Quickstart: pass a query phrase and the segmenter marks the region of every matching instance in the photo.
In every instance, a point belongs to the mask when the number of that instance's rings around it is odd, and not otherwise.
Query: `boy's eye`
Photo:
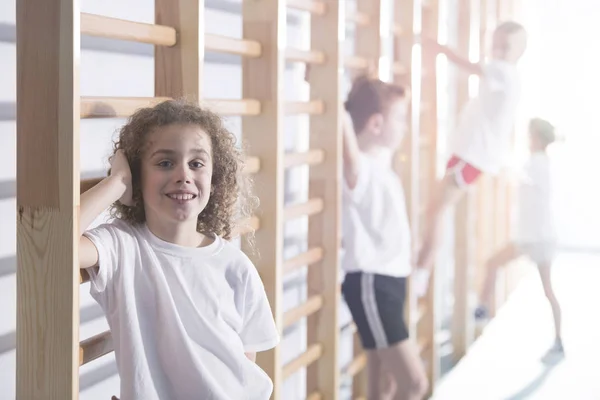
[[[191,167],[194,168],[202,168],[204,165],[204,163],[200,161],[192,161],[190,164]]]
[[[166,168],[172,166],[172,163],[169,161],[166,160],[159,162],[157,165],[161,167],[165,167]]]

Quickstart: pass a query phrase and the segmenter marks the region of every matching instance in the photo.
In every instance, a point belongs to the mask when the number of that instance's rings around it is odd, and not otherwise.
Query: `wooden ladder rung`
[[[403,32],[403,29],[401,25],[399,24],[394,24],[392,27],[392,33],[393,35],[399,37],[397,36],[402,36]]]
[[[324,110],[324,102],[320,100],[311,100],[313,101],[293,102],[287,102],[285,105],[285,110],[286,114],[290,115],[303,114],[314,115],[318,115],[323,114]]]
[[[80,342],[79,359],[80,365],[84,365],[113,351],[114,349],[112,338],[110,331],[106,331]]]
[[[359,11],[355,11],[357,12],[350,13],[346,13],[346,21],[351,22],[357,25],[358,26],[368,26],[370,22],[370,18],[369,15]]]
[[[284,164],[285,168],[289,168],[302,165],[317,165],[322,163],[325,156],[325,152],[321,149],[313,149],[305,152],[291,153],[285,153]]]
[[[326,11],[326,6],[324,2],[319,0],[287,0],[287,7],[298,10],[310,12],[311,14],[318,15],[324,15]]]
[[[175,29],[171,27],[153,24],[130,21],[104,16],[86,13],[80,13],[80,31],[82,35],[86,35],[121,40],[131,41],[156,45],[171,46],[175,45],[177,41],[177,34]]]
[[[283,266],[283,273],[288,274],[306,265],[311,265],[316,263],[322,260],[324,255],[324,251],[322,247],[317,247],[309,250],[303,253],[284,261]]]
[[[260,42],[253,40],[243,39],[211,34],[206,34],[204,39],[205,41],[205,49],[209,51],[225,53],[255,58],[261,56],[262,52],[262,47]]]
[[[394,75],[404,75],[408,73],[408,68],[405,67],[402,63],[398,62],[394,62],[392,67],[392,71]]]
[[[323,398],[321,393],[317,391],[316,391],[307,396],[306,400],[322,400]]]
[[[323,348],[322,344],[319,343],[309,346],[307,350],[287,364],[282,368],[282,379],[284,380],[302,368],[310,365],[321,357],[323,353]]]
[[[284,221],[288,221],[305,216],[311,216],[319,213],[323,211],[324,205],[324,201],[320,198],[314,198],[316,199],[311,199],[306,202],[286,207],[284,211]]]
[[[365,368],[367,362],[367,358],[365,353],[361,353],[354,358],[344,369],[342,373],[343,375],[348,377],[352,377],[359,373]]]
[[[320,310],[323,306],[323,295],[314,295],[307,300],[307,301],[300,305],[284,313],[283,320],[283,328],[285,329],[301,320],[301,319],[309,316],[315,313]]]
[[[366,58],[358,56],[346,56],[344,60],[344,64],[345,68],[355,70],[360,70],[368,68],[369,64],[368,60]]]
[[[314,50],[302,50],[294,48],[287,48],[285,52],[286,60],[290,62],[302,62],[310,64],[323,64],[325,61],[325,55],[322,51]]]
[[[171,100],[167,97],[82,97],[80,107],[80,118],[125,118],[130,116],[138,110],[147,107],[152,107],[164,101]],[[202,102],[213,111],[222,115],[239,115],[252,116],[260,114],[261,111],[260,102],[252,99],[232,100],[228,99],[209,99]]]

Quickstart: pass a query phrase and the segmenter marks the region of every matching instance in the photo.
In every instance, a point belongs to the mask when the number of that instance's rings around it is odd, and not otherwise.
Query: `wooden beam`
[[[418,238],[420,223],[420,209],[423,203],[419,196],[420,171],[419,166],[420,147],[423,142],[419,136],[419,108],[420,95],[418,91],[411,96],[407,121],[407,132],[404,140],[394,157],[394,167],[395,171],[402,181],[405,193],[408,219],[412,238]],[[392,63],[400,63],[404,65],[413,65],[413,46],[414,42],[413,31],[413,18],[415,5],[413,1],[395,0],[394,9],[394,24],[399,26],[406,27],[406,31],[403,36],[394,38],[393,55]],[[415,338],[417,334],[414,315],[417,305],[413,300],[412,289],[409,279],[405,310],[410,338]],[[391,78],[394,83],[408,87],[413,79],[421,79],[420,74],[413,78],[413,74],[419,74],[420,64],[415,72],[411,68],[405,76],[395,75]]]
[[[283,217],[284,221],[289,221],[306,216],[313,216],[318,214],[322,212],[324,208],[324,202],[322,198],[312,198],[305,202],[285,207]]]
[[[261,170],[254,176],[255,190],[260,196],[261,206],[260,212],[262,229],[255,235],[255,242],[260,251],[260,256],[250,251],[249,256],[259,270],[277,327],[282,335],[283,319],[283,289],[282,274],[284,182],[283,151],[284,140],[282,135],[284,123],[284,76],[286,39],[286,4],[284,0],[263,0],[258,2],[250,1],[243,1],[242,37],[262,43],[263,51],[261,58],[242,58],[243,97],[256,99],[262,103],[262,112],[259,116],[242,119],[242,134],[244,141],[251,144],[253,155],[261,159]],[[274,388],[271,400],[281,400],[283,375],[281,361],[281,345],[275,348],[258,354],[257,363],[266,372],[273,382]],[[242,241],[242,250],[250,250],[246,241]]]
[[[454,299],[452,325],[452,331],[453,357],[455,361],[460,360],[466,353],[474,339],[473,311],[470,302],[472,285],[470,281],[475,261],[474,255],[475,225],[476,209],[475,204],[476,200],[474,191],[469,191],[457,205],[454,220],[455,239],[454,286]],[[456,50],[463,57],[468,58],[472,33],[471,28],[472,13],[471,8],[471,0],[458,0],[458,21],[456,25],[458,29]],[[465,106],[469,99],[469,76],[462,71],[456,71],[457,82],[456,86],[457,90],[456,101],[459,114]],[[482,223],[489,223],[488,217],[480,214],[478,220]]]
[[[172,46],[176,44],[177,40],[177,31],[171,26],[167,26],[137,22],[124,20],[105,16],[86,13],[81,13],[80,19],[81,35],[84,35],[145,43],[161,46]]]
[[[381,19],[381,0],[356,0],[358,14],[367,17],[367,23],[359,23],[360,28],[355,35],[355,53],[360,56],[366,58],[370,64],[376,68],[377,73],[380,69],[379,65],[381,53],[382,41],[380,29]]]
[[[341,222],[340,218],[341,188],[339,178],[342,174],[340,95],[343,78],[339,71],[343,68],[343,46],[338,33],[345,31],[344,11],[339,8],[346,5],[336,0],[326,0],[328,13],[322,17],[311,19],[311,48],[321,48],[328,58],[325,64],[312,67],[309,79],[311,100],[322,100],[325,106],[322,114],[311,116],[309,126],[311,146],[323,150],[327,156],[322,163],[313,166],[309,173],[309,199],[319,198],[323,200],[323,211],[311,217],[308,222],[308,248],[323,248],[323,258],[308,269],[307,280],[307,296],[322,295],[323,305],[320,310],[307,318],[307,346],[322,345],[323,356],[307,368],[307,393],[320,392],[323,398],[334,400],[339,399],[340,371],[338,365],[339,343],[339,310],[340,296],[338,272]]]
[[[206,50],[216,52],[225,53],[249,57],[259,57],[262,51],[261,44],[257,41],[245,39],[239,39],[231,37],[208,34],[205,37],[205,42]]]
[[[19,0],[16,5],[17,49],[17,254],[16,399],[37,400],[70,400],[79,398],[79,359],[78,355],[79,315],[78,254],[79,232],[78,219],[79,197],[78,189],[79,175],[79,16],[78,3],[71,0]]]
[[[324,352],[323,344],[317,343],[308,347],[306,351],[301,354],[283,367],[282,371],[283,379],[285,379],[292,375],[302,368],[305,367],[310,367],[313,363],[321,358]]]
[[[313,14],[318,16],[323,15],[326,11],[326,6],[324,1],[316,0],[287,0],[287,7],[303,11],[307,11]]]
[[[431,139],[427,148],[419,147],[423,157],[421,165],[426,164],[421,177],[426,179],[426,184],[421,187],[424,202],[429,203],[435,191],[435,187],[438,181],[437,170],[438,141],[437,106],[437,72],[435,55],[424,54],[422,62],[425,69],[434,72],[421,80],[421,101],[428,105],[426,110],[420,113],[419,129],[420,135],[428,135]],[[432,397],[440,375],[440,361],[438,352],[439,344],[435,341],[436,327],[436,277],[434,264],[429,281],[429,286],[426,296],[420,301],[426,304],[427,310],[417,326],[418,341],[429,344],[422,353],[425,363],[427,376],[430,384],[426,398]],[[422,4],[422,34],[434,38],[438,38],[439,16],[439,0],[432,0]]]
[[[155,48],[155,97],[161,97],[179,98],[184,97],[190,100],[199,101],[202,97],[202,82],[204,54],[204,0],[155,0],[155,20],[156,24],[173,27],[178,33],[177,44],[171,47],[159,46]]]

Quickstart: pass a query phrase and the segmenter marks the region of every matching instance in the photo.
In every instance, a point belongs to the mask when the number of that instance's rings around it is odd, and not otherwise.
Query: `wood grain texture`
[[[242,119],[242,137],[252,155],[261,158],[261,169],[254,175],[255,191],[260,197],[260,206],[261,230],[255,234],[255,246],[260,252],[260,256],[249,246],[247,240],[242,240],[242,249],[248,254],[260,273],[276,324],[281,334],[283,325],[283,308],[282,304],[283,290],[282,274],[284,179],[283,129],[284,123],[285,101],[283,84],[284,76],[286,37],[286,5],[284,0],[243,1],[243,10],[242,37],[260,43],[262,48],[262,56],[258,58],[242,58],[242,97],[255,99],[261,102],[261,115]],[[275,348],[257,355],[257,363],[269,376],[273,381],[274,389],[271,400],[281,400],[284,375],[281,362],[281,345]]]
[[[321,100],[324,105],[323,113],[311,116],[309,126],[311,149],[322,149],[326,156],[320,164],[312,166],[309,172],[309,199],[322,199],[322,211],[311,216],[308,221],[308,248],[323,248],[323,257],[308,269],[307,278],[307,297],[322,296],[324,305],[307,319],[307,349],[322,345],[323,355],[307,367],[307,393],[319,392],[326,399],[339,399],[340,371],[338,363],[339,345],[339,306],[340,302],[339,277],[339,249],[341,245],[341,183],[338,177],[342,176],[341,129],[341,95],[343,62],[343,49],[338,33],[344,30],[343,7],[345,3],[334,0],[328,0],[324,2],[329,12],[320,18],[311,18],[311,48],[319,48],[326,54],[326,62],[322,65],[312,66],[309,78],[311,100]]]
[[[79,167],[79,103],[78,99],[79,37],[79,12],[73,0],[23,0],[17,2],[17,279],[16,399],[32,400],[70,400],[78,397],[78,337],[79,319],[77,259],[77,227]]]

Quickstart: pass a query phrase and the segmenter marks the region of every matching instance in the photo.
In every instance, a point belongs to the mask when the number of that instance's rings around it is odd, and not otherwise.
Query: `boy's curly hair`
[[[246,232],[250,231],[249,218],[258,204],[258,199],[253,195],[250,177],[242,172],[245,164],[242,150],[236,147],[236,138],[224,125],[220,116],[213,112],[194,103],[183,100],[167,100],[153,107],[144,108],[135,112],[120,130],[118,141],[114,142],[113,155],[119,148],[123,150],[129,162],[132,174],[133,206],[127,206],[115,201],[111,208],[111,216],[136,224],[145,222],[145,213],[141,189],[141,160],[147,145],[147,136],[156,129],[174,124],[195,125],[200,127],[209,135],[212,145],[213,169],[210,200],[198,218],[197,231],[203,233],[214,233],[227,240],[231,239],[236,229],[242,229]]]

